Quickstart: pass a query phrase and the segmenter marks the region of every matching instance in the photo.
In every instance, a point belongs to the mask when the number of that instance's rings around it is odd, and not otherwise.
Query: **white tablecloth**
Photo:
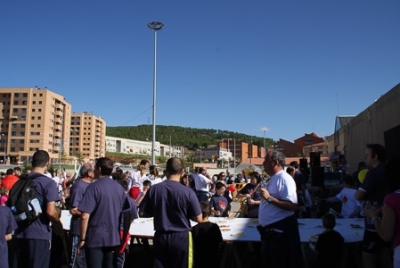
[[[223,238],[225,242],[243,241],[256,242],[260,241],[260,236],[257,230],[258,220],[256,219],[240,218],[226,218],[210,217],[210,221],[223,226],[225,226],[220,228],[227,231],[222,231]],[[357,219],[336,219],[336,225],[335,230],[339,232],[344,238],[346,243],[360,242],[362,240],[364,229],[364,220],[356,218]],[[321,219],[298,219],[299,225],[300,238],[302,242],[309,242],[311,236],[322,233],[323,231],[322,223]],[[154,234],[153,218],[142,218],[134,220],[130,228],[130,234],[133,236],[152,238]],[[61,220],[65,230],[69,230],[71,215],[67,209],[62,212]],[[350,224],[362,226],[360,228],[353,228]],[[193,227],[196,223],[192,221],[192,225]]]
[[[232,242],[235,241],[260,241],[260,236],[257,230],[258,221],[257,219],[237,218],[229,219],[231,218],[222,218],[210,217],[210,221],[227,227],[221,227],[221,229],[227,229],[230,231],[222,231],[224,241]],[[335,229],[337,231],[344,237],[346,243],[360,242],[362,240],[364,228],[363,229],[364,224],[363,219],[336,219],[337,223]],[[324,229],[322,223],[321,219],[298,219],[299,225],[300,238],[302,242],[309,242],[311,236],[322,233]],[[153,237],[154,233],[153,226],[153,219],[142,218],[134,221],[134,222],[131,226],[130,231],[131,235],[143,237]],[[352,228],[350,224],[362,226],[359,228]],[[235,236],[239,233],[244,233],[240,236]],[[196,223],[192,222],[193,227]]]

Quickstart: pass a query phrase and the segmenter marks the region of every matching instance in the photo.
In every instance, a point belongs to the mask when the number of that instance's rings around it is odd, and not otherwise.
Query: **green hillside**
[[[251,136],[235,132],[223,130],[194,128],[175,126],[168,126],[158,125],[156,131],[156,140],[163,144],[168,144],[184,146],[191,150],[197,149],[201,147],[206,147],[210,145],[215,145],[223,139],[230,138],[235,140],[254,144],[260,147],[262,147],[264,143],[264,138],[262,137]],[[109,136],[146,141],[152,141],[152,125],[139,125],[137,126],[129,126],[107,127],[106,130],[106,135]],[[266,137],[265,142],[266,147],[270,147],[274,144],[274,140]]]

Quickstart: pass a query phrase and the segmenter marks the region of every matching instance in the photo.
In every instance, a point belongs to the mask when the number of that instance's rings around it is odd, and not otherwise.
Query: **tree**
[[[77,159],[78,162],[81,163],[84,161],[84,157],[82,152],[80,151],[78,151],[75,155]]]
[[[63,163],[68,161],[68,157],[64,149],[63,151],[62,149],[61,154],[61,162]]]

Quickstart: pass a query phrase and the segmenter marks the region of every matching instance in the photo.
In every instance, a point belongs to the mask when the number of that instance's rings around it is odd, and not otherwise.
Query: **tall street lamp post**
[[[1,134],[2,138],[4,138],[4,148],[3,163],[5,166],[6,162],[6,139],[4,134]]]
[[[160,22],[154,21],[147,24],[147,25],[150,29],[154,31],[154,59],[153,80],[153,109],[152,120],[153,126],[152,149],[151,156],[152,154],[152,164],[155,165],[156,163],[155,157],[155,153],[156,147],[155,149],[156,129],[156,74],[157,54],[157,31],[161,30],[163,28],[164,24]]]
[[[227,153],[231,152],[230,151],[230,147],[229,142],[231,139],[232,138],[227,138]],[[228,172],[230,167],[229,155],[228,153]]]

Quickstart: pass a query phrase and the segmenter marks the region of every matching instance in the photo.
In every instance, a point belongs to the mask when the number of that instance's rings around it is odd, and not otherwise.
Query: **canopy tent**
[[[235,168],[234,172],[235,174],[242,173],[243,170],[247,175],[251,172],[259,172],[257,173],[262,174],[262,169],[254,165],[247,163],[241,163]]]

